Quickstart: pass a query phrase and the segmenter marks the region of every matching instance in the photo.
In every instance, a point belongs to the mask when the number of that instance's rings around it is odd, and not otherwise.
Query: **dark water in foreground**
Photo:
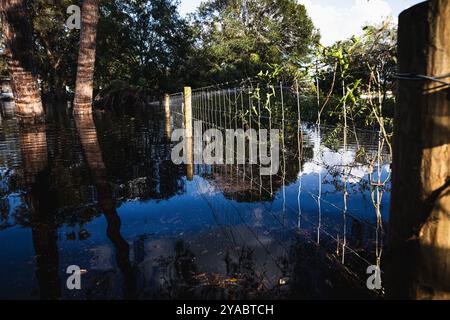
[[[361,298],[375,295],[366,288],[367,266],[379,263],[383,266],[382,245],[388,225],[378,223],[372,193],[376,188],[369,182],[370,165],[359,154],[363,147],[367,158],[373,158],[378,146],[378,133],[358,132],[357,139],[351,133],[348,146],[327,147],[327,134],[334,130],[304,124],[302,156],[299,163],[297,144],[287,145],[285,170],[271,179],[262,179],[249,166],[195,166],[192,178],[184,165],[177,166],[170,161],[171,145],[167,138],[164,116],[151,110],[131,116],[119,117],[101,115],[96,117],[95,124],[87,122],[77,126],[73,120],[64,118],[52,121],[45,126],[20,131],[14,119],[2,119],[0,125],[0,266],[0,299],[33,298],[93,299],[108,298],[140,298],[159,299],[182,298],[224,299],[237,298]],[[81,291],[69,291],[66,287],[66,268],[71,265],[79,265],[83,270]],[[390,193],[387,184],[381,203],[382,220],[387,222]],[[384,180],[390,172],[386,155],[380,168]]]

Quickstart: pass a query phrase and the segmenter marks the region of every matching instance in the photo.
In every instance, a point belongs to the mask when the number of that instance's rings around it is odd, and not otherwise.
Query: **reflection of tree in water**
[[[100,118],[97,125],[100,127],[99,142],[105,155],[106,179],[112,183],[112,191],[117,204],[128,200],[167,199],[184,192],[185,188],[183,177],[185,173],[183,166],[175,166],[170,159],[170,146],[164,138],[164,131],[158,121],[150,120],[156,115],[144,114],[138,120],[122,119],[107,117]],[[47,173],[53,191],[53,199],[58,210],[56,220],[59,225],[65,224],[73,228],[80,225],[79,240],[89,236],[82,227],[100,215],[97,205],[97,191],[92,186],[92,178],[90,169],[84,155],[74,122],[63,114],[59,114],[48,126],[47,131],[48,137],[47,144],[49,169]],[[9,199],[23,192],[26,184],[22,167],[28,155],[24,155],[19,170],[12,170],[2,173],[0,212],[0,228],[8,228],[16,224],[27,225],[28,219],[28,212],[25,206],[21,205],[17,206],[12,211],[9,207]],[[78,239],[72,231],[68,231],[68,239]],[[16,155],[12,155],[8,158],[22,158]]]
[[[102,214],[106,217],[108,225],[107,234],[116,249],[116,262],[124,281],[123,295],[128,298],[137,296],[135,269],[129,258],[130,249],[126,240],[120,234],[121,223],[116,208],[124,200],[165,199],[184,192],[185,166],[174,166],[170,160],[170,147],[165,138],[163,125],[144,117],[135,120],[129,119],[121,120],[104,117],[99,119],[98,123],[101,129],[98,138],[93,121],[78,126],[80,138],[75,135],[76,127],[72,121],[49,124],[49,137],[45,151],[37,151],[30,141],[39,142],[42,135],[21,140],[23,157],[22,168],[9,174],[8,182],[2,180],[2,192],[23,194],[27,204],[14,208],[14,220],[24,226],[32,226],[36,252],[40,252],[37,260],[39,277],[51,280],[41,281],[42,297],[55,297],[59,295],[57,283],[58,260],[56,243],[58,226],[65,224],[70,226],[83,225]],[[287,294],[283,288],[269,286],[256,265],[253,248],[244,248],[230,252],[218,263],[227,271],[220,275],[202,272],[194,254],[186,245],[181,243],[176,246],[174,257],[161,259],[161,263],[167,271],[165,275],[167,280],[161,288],[159,297],[238,298],[272,297]],[[236,172],[236,167],[215,166],[211,173],[203,176],[224,192],[227,198],[245,202],[264,201],[274,201],[268,190],[272,189],[275,195],[283,186],[282,172],[271,178],[262,177],[264,190],[259,189],[259,173],[258,166],[246,167],[244,177],[242,165]],[[286,134],[286,159],[285,186],[297,180],[300,167],[315,156],[309,141],[305,141],[302,160],[298,162],[297,140]],[[347,242],[354,248],[362,248],[369,227],[350,217],[348,221],[351,227]],[[289,277],[295,272],[294,253],[279,258],[280,265],[285,266],[284,274]],[[90,236],[88,230],[82,230],[77,234],[69,231],[66,239],[83,240]],[[334,179],[322,181],[334,185],[337,193],[341,185],[338,170],[328,175]],[[11,221],[4,212],[11,211],[5,203],[2,213],[2,221]],[[145,250],[141,248],[142,257],[135,256],[134,264],[145,260]],[[38,202],[46,197],[43,190],[53,198],[44,205]],[[322,266],[325,276],[331,271]],[[302,249],[307,255],[313,249]],[[324,265],[330,264],[326,259],[322,259]],[[37,180],[28,179],[34,175]],[[251,173],[255,183],[250,180]],[[319,289],[326,292],[327,287]],[[135,242],[135,246],[144,244]]]
[[[237,299],[377,299],[376,293],[372,294],[365,286],[366,279],[362,279],[357,275],[365,275],[367,266],[363,266],[360,261],[349,255],[345,266],[341,264],[339,256],[330,249],[335,246],[335,242],[323,239],[321,246],[301,236],[294,237],[286,253],[275,258],[280,269],[280,278],[274,279],[270,271],[256,262],[255,249],[250,247],[242,246],[239,250],[227,251],[223,259],[218,259],[214,269],[220,270],[220,264],[224,264],[226,271],[222,274],[205,272],[199,267],[201,260],[188,247],[185,242],[179,240],[175,245],[173,256],[158,257],[157,262],[161,272],[161,281],[158,289],[148,288],[143,297],[154,299],[216,299],[220,300]]]
[[[23,182],[25,190],[25,202],[28,208],[28,219],[32,232],[32,236],[36,259],[36,275],[41,299],[56,299],[60,297],[60,281],[58,275],[58,264],[57,229],[56,216],[57,208],[52,197],[52,187],[49,180],[47,139],[45,130],[45,126],[35,126],[31,127],[23,127],[20,136],[20,144],[22,156],[23,176]]]
[[[147,294],[145,298],[168,299],[248,299],[262,297],[264,292],[263,276],[256,271],[253,250],[247,247],[243,247],[237,252],[233,254],[227,252],[224,258],[218,261],[219,264],[224,264],[226,269],[226,274],[208,273],[199,269],[197,258],[193,252],[187,247],[184,241],[181,240],[176,242],[174,250],[175,252],[174,256],[157,258],[157,262],[162,272],[162,282],[159,289],[152,294]]]
[[[192,289],[199,284],[195,276],[197,272],[197,266],[195,260],[196,259],[194,253],[188,249],[183,241],[177,241],[175,245],[175,256],[169,257],[161,257],[157,259],[162,272],[162,282],[160,290],[151,298],[170,299],[181,299],[191,297],[192,299]]]
[[[166,141],[163,121],[153,121],[157,115],[147,112],[135,118],[117,118],[113,116],[106,116],[98,122],[99,136],[99,142],[106,155],[115,155],[105,157],[105,164],[108,169],[108,178],[117,186],[114,191],[121,198],[129,198],[145,200],[152,199],[167,199],[184,192],[184,183],[182,178],[185,174],[183,166],[175,166],[171,160],[171,144]]]
[[[218,165],[214,165],[208,173],[204,172],[202,175],[213,185],[223,192],[224,196],[228,199],[235,200],[239,202],[249,202],[274,201],[274,195],[278,192],[285,186],[295,183],[298,179],[299,172],[303,169],[299,167],[301,162],[302,165],[312,158],[312,147],[305,142],[301,161],[299,163],[298,143],[297,138],[293,135],[287,135],[285,143],[286,150],[285,155],[286,166],[283,179],[283,167],[280,160],[280,168],[278,173],[271,176],[266,175],[260,176],[260,165],[234,165],[230,166]],[[250,154],[247,149],[246,154]]]
[[[286,274],[290,275],[286,286],[277,288],[277,294],[280,298],[297,299],[370,299],[376,298],[375,294],[371,294],[365,286],[365,279],[358,279],[357,274],[366,274],[365,269],[358,262],[349,258],[345,266],[340,263],[339,257],[330,253],[322,247],[333,247],[333,243],[322,242],[321,247],[311,241],[297,237],[291,245],[286,266]]]
[[[54,196],[59,209],[58,222],[60,225],[65,224],[72,227],[79,225],[81,229],[89,222],[100,215],[96,207],[95,200],[95,196],[91,186],[92,186],[89,168],[83,156],[82,147],[79,139],[76,133],[75,123],[62,116],[59,120],[51,124],[51,138],[49,142],[51,169],[49,173],[52,184],[55,190]],[[83,239],[85,230],[80,230],[78,239]]]
[[[127,126],[123,121],[102,119],[98,122],[103,125],[104,131],[114,131],[103,142],[105,146],[104,154],[115,156],[103,159],[93,121],[79,123],[78,129],[73,120],[65,118],[63,114],[58,114],[58,119],[44,127],[21,128],[20,132],[14,131],[15,140],[20,147],[9,159],[19,159],[17,169],[1,173],[1,212],[0,228],[5,229],[18,224],[32,229],[37,265],[36,273],[41,297],[53,299],[61,296],[58,275],[58,265],[57,230],[62,225],[68,225],[66,240],[86,240],[91,235],[84,227],[88,222],[104,213],[108,224],[107,234],[116,249],[116,261],[123,277],[124,285],[123,295],[127,298],[136,297],[136,276],[129,258],[129,246],[120,234],[121,223],[116,210],[121,201],[141,199],[166,199],[185,191],[182,177],[186,174],[183,167],[175,167],[170,160],[170,146],[164,138],[164,131],[159,131],[157,122],[144,117],[137,123]],[[145,178],[145,190],[134,188],[141,177]],[[10,200],[14,197],[21,197],[21,201],[10,209]],[[123,185],[127,186],[125,192],[121,192]],[[145,121],[154,124],[147,127]],[[111,165],[111,171],[104,163]],[[74,230],[79,225],[78,233]]]
[[[129,251],[129,245],[120,233],[121,225],[121,221],[116,209],[116,202],[113,197],[112,191],[110,185],[107,180],[107,173],[99,143],[98,142],[97,133],[93,118],[89,117],[81,117],[76,119],[77,127],[85,157],[89,167],[93,181],[98,193],[98,201],[102,211],[107,221],[107,235],[113,244],[116,250],[116,261],[118,266],[122,273],[124,280],[124,284],[123,295],[125,299],[131,299],[136,297],[136,277],[134,268],[130,262]]]
[[[0,173],[0,231],[11,227],[9,215],[11,210],[10,199],[9,195],[14,193],[13,188],[13,182],[10,180],[14,179],[14,173],[9,170],[2,170]]]

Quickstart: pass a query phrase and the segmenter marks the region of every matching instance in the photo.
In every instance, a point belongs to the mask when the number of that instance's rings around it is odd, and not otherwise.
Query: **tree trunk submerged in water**
[[[394,298],[429,299],[450,299],[450,85],[433,81],[400,80],[395,118],[393,173],[390,229],[390,241],[391,263],[388,275],[389,281],[389,295]],[[417,5],[401,14],[399,24],[399,73],[406,74],[440,76],[448,73],[450,69],[450,48],[447,43],[450,32],[450,2],[446,0],[434,0]]]
[[[27,11],[25,0],[0,0],[0,7],[5,48],[5,52],[9,71],[11,76],[12,88],[15,103],[16,115],[21,123],[39,123],[44,121],[44,112],[38,84],[34,69],[33,52],[32,29]]]
[[[77,76],[76,83],[74,103],[74,114],[92,114],[93,90],[94,75],[96,52],[96,47],[97,27],[99,16],[98,0],[83,0],[82,16],[78,62]]]

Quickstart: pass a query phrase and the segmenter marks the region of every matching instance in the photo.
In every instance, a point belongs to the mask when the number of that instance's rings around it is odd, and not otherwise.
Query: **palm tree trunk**
[[[93,88],[96,50],[96,44],[97,26],[99,17],[98,0],[84,0],[82,10],[82,21],[80,39],[80,43],[78,61],[78,65],[74,104],[74,114],[92,114]]]
[[[16,111],[16,115],[21,123],[36,123],[43,122],[44,118],[44,114],[40,92],[34,67],[32,33],[32,29],[24,0],[0,0],[0,9],[4,39],[5,51],[8,66],[11,77]]]

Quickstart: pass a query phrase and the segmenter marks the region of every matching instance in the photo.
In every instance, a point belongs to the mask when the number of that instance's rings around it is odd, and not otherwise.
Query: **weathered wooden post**
[[[192,138],[193,136],[192,112],[192,91],[190,87],[185,87],[184,90],[184,110],[185,122],[186,138]]]
[[[440,82],[425,79],[417,75],[437,77],[450,73],[450,46],[448,42],[450,33],[450,0],[434,0],[419,4],[405,11],[400,15],[399,26],[399,42],[398,46],[399,72],[404,77],[399,81],[397,106],[395,113],[395,119],[393,172],[389,245],[391,262],[388,277],[388,295],[394,298],[429,299],[450,299],[450,92],[449,77],[441,77]]]
[[[193,149],[193,135],[192,102],[192,92],[191,87],[184,87],[184,105],[185,127],[185,141],[186,147],[185,149],[187,153],[186,158],[187,179],[192,182],[193,176],[194,168],[193,164],[194,160]]]
[[[192,181],[194,176],[194,152],[193,154],[194,146],[194,139],[192,138],[186,138],[185,140],[186,148],[185,146],[186,156],[186,169],[187,179],[188,181]]]
[[[166,93],[164,101],[165,115],[165,119],[166,121],[165,126],[166,136],[169,141],[171,139],[170,116],[170,95]]]
[[[165,94],[164,105],[165,109],[165,113],[166,117],[170,117],[170,96],[169,94]]]

